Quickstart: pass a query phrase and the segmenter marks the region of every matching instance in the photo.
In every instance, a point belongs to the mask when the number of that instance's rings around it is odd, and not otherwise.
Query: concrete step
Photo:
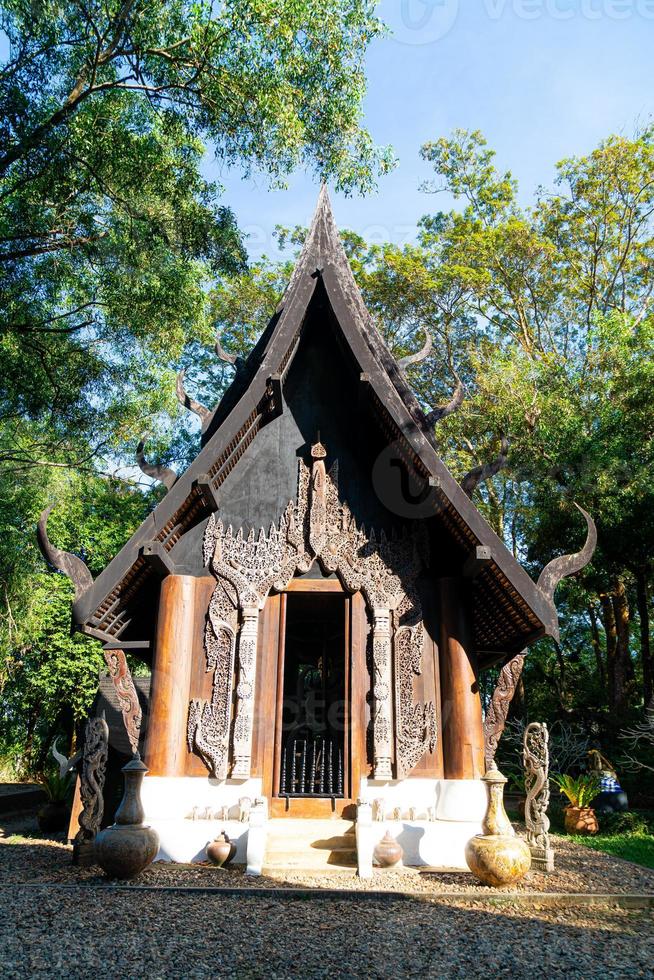
[[[339,820],[326,820],[274,819],[269,821],[268,827],[266,851],[264,862],[264,871],[284,868],[303,869],[350,869],[356,867],[356,842],[353,822]]]

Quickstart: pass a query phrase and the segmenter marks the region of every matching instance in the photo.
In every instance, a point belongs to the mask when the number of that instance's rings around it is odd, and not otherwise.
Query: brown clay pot
[[[67,829],[69,818],[69,807],[64,803],[56,803],[48,802],[41,807],[37,813],[37,821],[40,830],[44,832],[58,832]]]
[[[564,822],[567,833],[575,835],[588,835],[595,834],[599,831],[599,826],[594,808],[586,807],[581,808],[570,805],[564,809]]]
[[[231,842],[227,834],[223,831],[212,842],[208,843],[206,848],[207,856],[214,865],[221,867],[228,865],[235,856],[237,848],[235,843]]]
[[[531,869],[531,855],[528,847],[524,840],[517,836],[489,835],[477,835],[469,840],[465,849],[465,857],[470,870],[482,883],[495,887],[508,885],[518,881]]]
[[[95,840],[94,853],[96,862],[110,878],[129,879],[137,877],[154,859],[159,848],[159,839],[157,834],[150,826],[138,825],[122,825],[114,824],[99,833]]]
[[[400,844],[391,836],[390,831],[387,831],[385,835],[376,845],[373,852],[374,860],[378,867],[387,868],[392,867],[398,864],[402,858],[403,854],[403,850]]]

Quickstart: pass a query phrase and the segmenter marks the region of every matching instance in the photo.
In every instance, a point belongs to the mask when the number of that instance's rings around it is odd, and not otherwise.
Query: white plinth
[[[239,800],[248,797],[252,803],[261,795],[262,783],[260,778],[218,781],[203,777],[155,777],[145,776],[141,796],[145,812],[145,821],[156,830],[160,838],[160,849],[155,860],[188,863],[206,860],[206,845],[224,830],[238,848],[233,863],[246,865],[249,822],[239,820]],[[224,807],[228,807],[228,819],[223,820],[219,815]],[[200,819],[189,819],[195,808]],[[212,817],[207,820],[204,813],[211,810]]]

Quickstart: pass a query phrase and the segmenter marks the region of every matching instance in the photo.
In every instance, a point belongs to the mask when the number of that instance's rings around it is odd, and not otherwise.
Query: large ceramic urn
[[[471,871],[482,883],[496,887],[513,884],[521,879],[530,870],[531,858],[529,849],[524,840],[517,836],[506,814],[503,803],[503,791],[507,780],[493,764],[483,778],[486,785],[488,801],[486,814],[482,824],[483,833],[474,837],[466,844],[465,853],[466,861]]]
[[[124,776],[124,795],[115,816],[115,823],[98,834],[95,840],[94,850],[96,862],[110,878],[129,879],[138,876],[154,859],[159,848],[159,838],[156,832],[143,822],[145,815],[140,796],[143,779],[148,770],[141,760],[139,754],[135,753],[133,759],[123,767],[122,772]]]

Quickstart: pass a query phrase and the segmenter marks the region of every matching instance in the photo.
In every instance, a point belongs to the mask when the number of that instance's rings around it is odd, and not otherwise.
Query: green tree
[[[10,53],[0,72],[0,268],[2,279],[0,311],[0,422],[7,423],[0,447],[0,463],[14,471],[51,461],[81,465],[94,455],[107,457],[138,437],[141,427],[157,427],[158,413],[172,410],[173,373],[189,344],[208,343],[213,332],[207,292],[220,275],[244,267],[245,254],[233,213],[220,200],[220,187],[203,177],[204,148],[210,147],[220,163],[264,171],[274,183],[302,164],[344,188],[366,188],[391,163],[388,151],[377,151],[359,122],[364,91],[363,54],[381,28],[369,0],[241,0],[237,2],[184,4],[173,0],[59,4],[43,0],[9,0],[0,6],[0,26],[9,40]]]

